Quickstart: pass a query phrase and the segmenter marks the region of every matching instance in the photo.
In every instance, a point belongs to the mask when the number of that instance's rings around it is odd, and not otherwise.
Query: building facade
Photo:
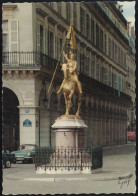
[[[56,93],[62,81],[63,77],[59,64],[50,92],[48,94],[48,90],[58,59],[62,62],[66,62],[63,56],[59,59],[60,53],[65,40],[70,22],[73,26],[76,34],[76,59],[78,64],[79,78],[82,84],[83,92],[81,108],[81,116],[89,128],[83,132],[83,136],[85,144],[90,145],[105,145],[123,144],[127,142],[127,129],[128,111],[132,103],[132,95],[127,91],[128,73],[128,66],[127,58],[132,59],[132,55],[129,52],[129,40],[126,33],[127,27],[127,22],[120,11],[118,5],[114,3],[100,2],[91,3],[55,2],[47,3],[7,3],[3,4],[3,21],[2,25],[3,33],[3,59],[2,63],[3,69],[3,143],[8,149],[13,149],[20,144],[26,143],[49,146],[55,146],[55,133],[50,129],[56,118],[65,113],[65,102],[62,94],[58,95]],[[75,112],[76,106],[76,98],[74,95],[72,112]],[[47,106],[44,107],[43,101],[46,95],[48,99]]]

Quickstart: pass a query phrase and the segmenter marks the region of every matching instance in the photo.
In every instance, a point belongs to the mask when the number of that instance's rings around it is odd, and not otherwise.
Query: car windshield
[[[19,146],[18,150],[34,150],[35,147],[31,145],[23,145]]]

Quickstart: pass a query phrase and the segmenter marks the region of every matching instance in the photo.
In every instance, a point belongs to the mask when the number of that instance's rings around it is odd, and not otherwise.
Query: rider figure
[[[80,81],[78,79],[77,63],[74,59],[75,53],[71,52],[69,56],[70,56],[70,59],[68,58],[64,51],[63,50],[63,54],[65,58],[67,61],[67,71],[72,75],[73,79],[76,83],[79,90],[80,94],[82,94],[82,89]],[[65,78],[63,81],[64,84],[65,80]],[[59,89],[58,94],[60,91]]]

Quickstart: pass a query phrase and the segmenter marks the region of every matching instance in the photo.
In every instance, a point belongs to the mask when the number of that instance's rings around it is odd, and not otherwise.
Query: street
[[[30,177],[35,172],[34,168],[34,164],[24,164],[20,163],[16,164],[12,164],[11,169],[3,169],[3,194],[59,194],[69,194],[76,193],[74,194],[89,193],[135,193],[135,144],[128,144],[124,145],[115,147],[105,147],[103,150],[103,171],[98,174],[93,174],[91,175],[102,176],[111,174],[113,175],[119,172],[126,173],[132,173],[134,177],[123,179],[118,180],[114,180],[82,181],[66,181],[46,182],[39,180],[32,181],[34,180],[28,181],[22,178],[22,180],[18,179],[7,179],[7,176],[10,175],[19,173],[21,170],[23,176],[25,172],[30,173]],[[38,177],[39,179],[39,174]]]

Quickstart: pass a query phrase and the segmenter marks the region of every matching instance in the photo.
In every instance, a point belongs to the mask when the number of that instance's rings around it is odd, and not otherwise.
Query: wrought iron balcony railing
[[[52,58],[51,57],[47,55],[42,53],[36,52],[32,51],[34,52],[3,52],[2,55],[2,65],[5,67],[28,67],[33,66],[31,67],[39,66],[43,66],[50,70],[54,70],[56,66],[57,62],[57,60]],[[60,66],[59,65],[57,71],[60,72],[61,72]]]

